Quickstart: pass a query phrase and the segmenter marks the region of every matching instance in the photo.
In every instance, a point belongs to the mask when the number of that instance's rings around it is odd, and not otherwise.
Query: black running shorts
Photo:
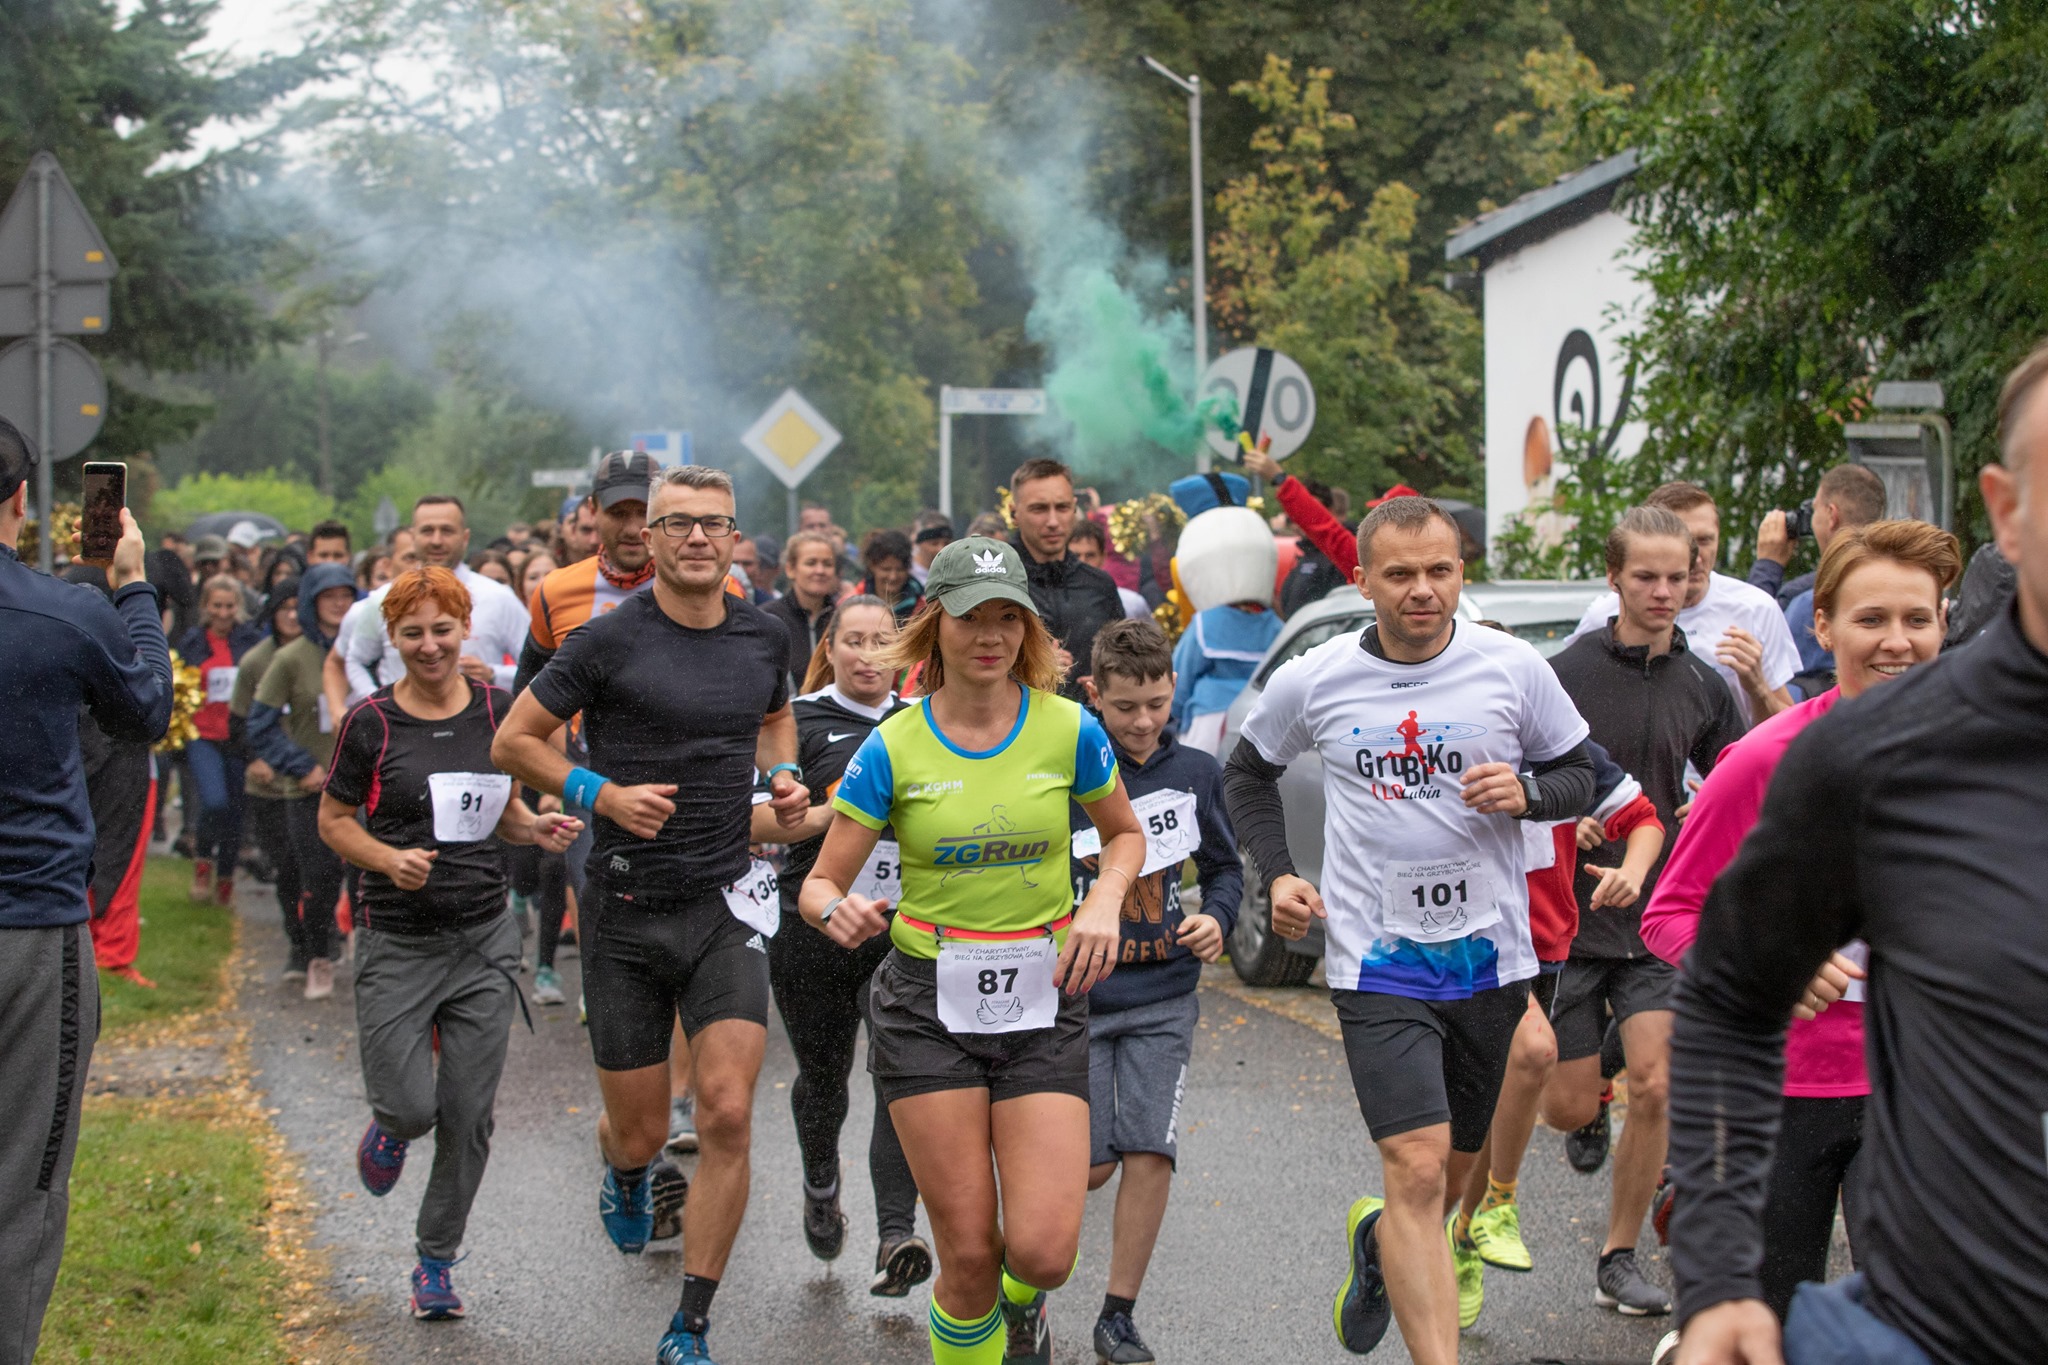
[[[1034,1093],[1065,1093],[1087,1102],[1090,1098],[1089,1019],[1087,996],[1061,993],[1054,1024],[1050,1028],[995,1034],[955,1034],[940,1023],[937,1012],[936,963],[892,950],[875,973],[871,987],[869,1069],[878,1079],[886,1102],[944,1090],[987,1088],[992,1103]]]
[[[1527,1006],[1529,987],[1525,980],[1481,992],[1465,1000],[1428,1001],[1387,994],[1333,989],[1332,994],[1360,1109],[1375,1142],[1439,1123],[1450,1123],[1452,1149],[1465,1153],[1478,1152],[1487,1135],[1516,1032]]]
[[[732,915],[720,894],[679,902],[629,902],[608,891],[601,879],[592,876],[579,915],[583,988],[594,1061],[603,1070],[632,1070],[665,1063],[669,1057],[672,1020],[680,1020],[686,1038],[723,1019],[743,1019],[766,1027],[771,992],[766,940]]]
[[[1571,1061],[1600,1053],[1610,1007],[1617,1024],[1639,1013],[1672,1009],[1677,973],[1676,967],[1652,955],[1633,959],[1569,959],[1565,968],[1551,1013],[1560,1061]]]

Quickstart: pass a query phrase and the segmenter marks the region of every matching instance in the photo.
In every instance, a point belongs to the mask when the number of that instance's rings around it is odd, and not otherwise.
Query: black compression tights
[[[1825,1280],[1838,1192],[1847,1211],[1855,1206],[1855,1164],[1861,1145],[1864,1097],[1828,1098],[1786,1097],[1763,1215],[1764,1253],[1761,1276],[1765,1301],[1783,1321],[1798,1283]]]
[[[785,899],[781,929],[770,942],[770,971],[778,1011],[786,1027],[799,1070],[790,1094],[807,1183],[822,1189],[838,1178],[840,1134],[849,1110],[848,1084],[871,976],[890,946],[885,934],[850,953],[802,921]],[[877,1087],[874,1122],[868,1162],[876,1198],[879,1230],[884,1242],[909,1235],[914,1229],[917,1187]]]

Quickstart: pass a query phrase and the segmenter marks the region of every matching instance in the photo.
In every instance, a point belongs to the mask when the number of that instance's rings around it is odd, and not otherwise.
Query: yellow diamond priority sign
[[[744,446],[789,489],[794,489],[841,443],[841,433],[792,388],[784,391],[740,438]]]

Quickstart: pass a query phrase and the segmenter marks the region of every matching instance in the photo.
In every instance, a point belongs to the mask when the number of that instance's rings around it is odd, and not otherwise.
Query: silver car
[[[1457,615],[1462,622],[1496,621],[1535,646],[1546,657],[1561,650],[1588,606],[1607,589],[1603,582],[1510,581],[1467,583],[1461,592]],[[1244,900],[1229,946],[1232,964],[1242,980],[1258,986],[1298,985],[1307,982],[1324,948],[1323,924],[1314,921],[1304,939],[1290,942],[1271,934],[1269,906],[1260,877],[1247,854]],[[1301,609],[1287,621],[1247,686],[1228,712],[1222,755],[1226,757],[1235,747],[1239,730],[1272,673],[1282,664],[1335,637],[1357,634],[1375,618],[1372,603],[1355,588],[1346,586]],[[1320,884],[1324,846],[1324,788],[1320,760],[1311,752],[1294,759],[1280,780],[1289,847],[1299,875]]]

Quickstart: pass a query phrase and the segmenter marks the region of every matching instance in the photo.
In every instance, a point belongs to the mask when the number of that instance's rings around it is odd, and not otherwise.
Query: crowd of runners
[[[1104,1365],[1150,1361],[1137,1306],[1172,1188],[1203,975],[1252,903],[1290,940],[1323,923],[1324,970],[1378,1178],[1317,1243],[1336,1338],[1362,1355],[1397,1325],[1412,1360],[1447,1365],[1484,1307],[1486,1275],[1573,1253],[1524,1240],[1517,1179],[1538,1122],[1563,1133],[1572,1165],[1612,1171],[1609,1216],[1584,1292],[1603,1309],[1676,1319],[1658,1362],[2030,1362],[2048,1352],[2048,753],[2048,451],[2048,349],[2008,377],[1997,452],[1979,476],[1995,540],[1965,571],[1953,535],[1885,515],[1881,481],[1844,464],[1815,489],[1816,571],[1787,585],[1783,518],[1764,523],[1750,582],[1721,575],[1720,513],[1705,489],[1671,482],[1617,518],[1604,550],[1609,589],[1557,655],[1459,613],[1471,531],[1431,499],[1397,489],[1348,527],[1315,489],[1251,451],[1303,543],[1171,638],[1155,612],[1180,570],[1113,550],[1099,510],[1057,461],[1030,460],[1010,480],[1007,517],[956,529],[934,513],[851,544],[821,507],[785,542],[742,534],[729,475],[617,451],[560,519],[475,551],[459,499],[421,498],[405,528],[360,554],[337,523],[267,553],[208,539],[146,557],[133,522],[91,605],[96,654],[72,690],[116,742],[142,743],[158,675],[136,584],[154,593],[206,695],[181,767],[194,896],[227,899],[246,855],[276,888],[291,948],[283,975],[318,1000],[346,967],[369,1114],[356,1164],[372,1196],[398,1189],[413,1141],[435,1135],[420,1194],[410,1306],[422,1320],[463,1315],[454,1269],[490,1150],[497,1085],[523,1012],[572,1007],[555,959],[572,934],[601,1108],[590,1200],[620,1253],[680,1236],[683,1278],[673,1318],[648,1327],[659,1365],[708,1365],[715,1300],[749,1203],[755,1092],[775,1011],[797,1063],[789,1100],[803,1167],[801,1235],[821,1260],[843,1255],[842,1146],[861,1031],[876,1102],[867,1158],[877,1216],[871,1292],[900,1299],[927,1281],[934,1365],[1049,1362],[1090,1192],[1114,1182],[1114,1251],[1089,1335]],[[1280,665],[1230,736],[1222,719],[1308,578],[1323,592],[1351,580],[1373,619]],[[1315,882],[1298,874],[1280,778],[1306,757],[1320,760],[1325,856]],[[0,430],[1,542],[12,544],[33,448]],[[0,610],[56,639],[57,589],[0,576]],[[1669,1237],[1676,1303],[1636,1256],[1643,1236]],[[1244,502],[1236,474],[1196,481],[1194,512]],[[1840,1204],[1858,1274],[1824,1285]],[[96,907],[91,934],[107,967],[122,934]],[[1608,1150],[1618,1078],[1627,1122]]]

